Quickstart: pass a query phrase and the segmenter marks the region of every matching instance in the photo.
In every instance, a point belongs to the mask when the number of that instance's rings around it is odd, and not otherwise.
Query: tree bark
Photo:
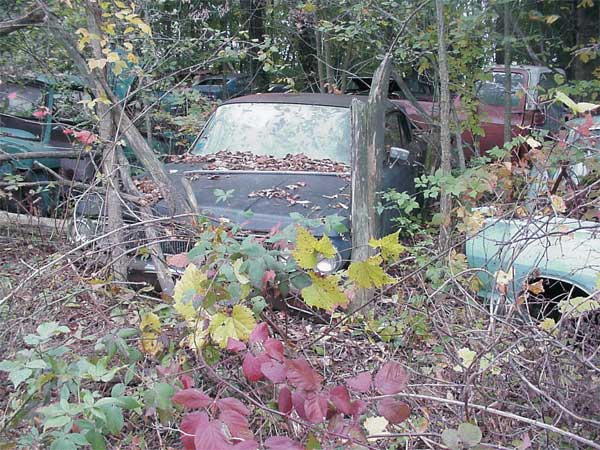
[[[46,19],[46,15],[41,8],[35,8],[21,16],[11,20],[5,21],[0,22],[0,36],[6,35],[21,29],[26,28],[43,23]]]
[[[438,59],[440,83],[440,133],[441,155],[441,166],[442,174],[446,176],[451,174],[451,141],[450,118],[450,103],[449,80],[447,50],[443,0],[436,0],[437,31],[438,37]],[[442,217],[442,223],[440,229],[440,244],[443,249],[449,244],[449,227],[451,207],[451,197],[442,184],[440,196],[440,213]]]
[[[352,261],[364,261],[374,253],[368,244],[370,239],[379,237],[381,230],[380,218],[375,209],[376,199],[376,193],[379,189],[382,164],[384,159],[385,108],[384,103],[387,99],[391,66],[391,55],[387,54],[374,75],[368,102],[363,102],[356,99],[352,102],[351,112],[352,132],[352,202],[351,211]],[[355,311],[367,304],[373,294],[373,289],[358,289],[350,306],[350,311]]]
[[[117,162],[116,153],[117,142],[115,134],[115,124],[113,120],[113,112],[104,102],[97,102],[95,108],[99,120],[98,127],[100,139],[104,148],[101,167],[106,190],[105,199],[106,223],[107,231],[118,230],[123,228],[122,206],[119,194],[120,179]],[[127,278],[127,261],[124,257],[125,251],[122,233],[116,232],[107,237],[105,243],[108,249],[109,260],[114,262],[112,268],[116,279],[123,280]],[[104,36],[101,30],[101,11],[96,3],[92,3],[92,0],[88,0],[86,6],[88,28],[90,33],[100,37]],[[103,57],[100,39],[92,39],[91,44],[93,56],[98,59]],[[94,91],[96,98],[100,98],[104,93],[100,85]],[[99,68],[93,70],[100,72]],[[104,77],[103,73],[98,75]]]
[[[504,5],[504,41],[503,43],[504,49],[504,122],[503,139],[505,143],[511,141],[512,135],[512,93],[511,70],[511,45],[510,41],[511,37],[511,15],[510,4],[507,0]]]

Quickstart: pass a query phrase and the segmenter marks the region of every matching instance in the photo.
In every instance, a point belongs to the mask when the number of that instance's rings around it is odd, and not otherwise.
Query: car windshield
[[[303,154],[312,159],[327,159],[350,164],[351,135],[350,130],[350,108],[297,104],[261,103],[238,103],[219,107],[204,130],[194,151],[196,155],[216,153],[220,151],[236,152],[241,151],[249,151],[257,155],[268,155],[283,159],[287,154]]]
[[[478,88],[478,97],[483,103],[494,106],[504,106],[504,83],[505,77],[504,73],[498,72],[493,72],[491,81],[484,81],[479,83]],[[518,107],[524,94],[520,89],[522,88],[524,79],[523,74],[512,72],[511,75],[511,99],[513,107]]]

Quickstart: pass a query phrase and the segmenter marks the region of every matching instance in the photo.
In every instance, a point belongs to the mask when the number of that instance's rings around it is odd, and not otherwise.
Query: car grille
[[[164,254],[171,255],[189,252],[193,247],[195,242],[191,239],[187,240],[179,240],[165,241],[160,243],[161,249]]]

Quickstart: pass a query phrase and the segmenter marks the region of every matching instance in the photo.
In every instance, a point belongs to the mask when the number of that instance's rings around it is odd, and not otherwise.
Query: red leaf
[[[267,449],[272,450],[305,450],[305,447],[296,441],[286,437],[270,437],[265,441],[265,445]]]
[[[409,378],[400,363],[394,362],[388,362],[383,365],[375,377],[375,386],[380,393],[386,395],[399,393],[405,389]]]
[[[239,400],[235,398],[231,397],[220,398],[216,403],[218,408],[222,411],[230,410],[235,411],[244,416],[248,416],[250,413],[249,409]]]
[[[192,387],[193,385],[193,379],[188,375],[181,375],[180,378],[180,380],[184,388],[184,389],[188,389]]]
[[[262,278],[262,285],[263,289],[271,282],[275,280],[276,274],[273,270],[266,270]]]
[[[16,91],[15,91],[8,93],[7,98],[10,100],[14,100],[16,99],[18,95]]]
[[[361,415],[367,408],[368,404],[364,401],[359,399],[354,401],[353,401],[351,405],[350,415],[354,417]]]
[[[342,386],[337,386],[330,390],[330,398],[332,402],[339,411],[345,414],[351,415],[351,402],[350,398],[349,393],[346,387]]]
[[[93,143],[97,141],[98,140],[98,136],[91,132],[86,130],[81,130],[83,131],[74,131],[73,134],[74,138],[76,139],[85,145],[88,145]]]
[[[258,324],[251,333],[249,340],[250,344],[259,343],[263,343],[269,336],[269,332],[267,324],[264,322]]]
[[[74,131],[74,130],[70,128],[67,128],[63,130],[63,134],[68,135],[72,135]]]
[[[166,258],[166,263],[170,266],[178,268],[185,268],[188,266],[189,262],[188,258],[186,253],[179,253],[181,254],[172,255],[168,255]]]
[[[251,353],[247,353],[243,361],[242,366],[242,370],[245,377],[251,382],[255,382],[260,380],[264,377],[260,367],[263,361],[259,358],[255,357]]]
[[[308,393],[306,399],[304,403],[304,409],[308,420],[314,423],[322,423],[326,419],[327,413],[327,408],[328,404],[326,396],[312,392]]]
[[[324,378],[314,370],[305,359],[286,360],[287,377],[291,384],[296,387],[308,391],[315,391],[319,389]]]
[[[407,419],[410,415],[411,411],[409,405],[399,400],[392,398],[385,398],[378,401],[377,406],[378,413],[387,419],[390,423],[395,424],[401,423]]]
[[[278,397],[278,410],[285,414],[289,414],[292,410],[292,396],[291,392],[287,386],[285,386],[280,389]]]
[[[252,440],[245,440],[234,445],[233,448],[235,450],[258,450],[258,444],[256,441]]]
[[[181,436],[181,440],[183,445],[186,450],[195,450],[194,440],[197,429],[208,424],[209,420],[208,415],[204,412],[194,412],[184,416],[180,424]]]
[[[198,427],[194,442],[196,450],[229,450],[233,447],[224,435],[223,430],[224,424],[218,420],[214,420],[202,427]]]
[[[261,371],[267,379],[274,383],[281,383],[285,381],[286,375],[286,370],[284,366],[278,362],[273,360],[271,360],[264,363],[259,367]]]
[[[307,420],[304,403],[306,399],[306,395],[302,390],[297,390],[292,393],[292,402],[295,410],[300,418]]]
[[[37,110],[32,113],[33,116],[38,119],[42,119],[49,115],[50,114],[50,110],[47,107],[43,106]]]
[[[327,426],[327,430],[332,433],[340,434],[344,435],[346,430],[347,424],[342,414],[334,414],[329,420]]]
[[[356,392],[362,393],[366,393],[370,390],[372,381],[372,375],[368,372],[362,372],[355,376],[346,380],[346,385],[352,390]]]
[[[253,434],[249,427],[249,423],[245,415],[239,413],[239,412],[232,409],[227,409],[220,412],[219,419],[226,424],[230,432],[231,436],[247,440],[248,439],[253,439]]]
[[[246,345],[242,342],[236,339],[229,337],[228,336],[227,345],[226,350],[227,348],[227,350],[235,353],[246,350]]]
[[[276,339],[272,338],[268,338],[264,343],[265,350],[268,355],[272,358],[283,363],[284,359],[284,347],[282,342]]]
[[[205,408],[212,403],[212,399],[201,391],[197,389],[192,388],[188,389],[184,389],[179,391],[172,397],[172,402],[180,404],[188,408]]]

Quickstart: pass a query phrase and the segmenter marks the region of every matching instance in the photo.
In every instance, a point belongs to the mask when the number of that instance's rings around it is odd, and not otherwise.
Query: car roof
[[[364,102],[368,101],[368,96],[328,94],[297,93],[262,93],[239,97],[224,102],[224,105],[242,103],[270,103],[293,104],[327,106],[349,108],[354,99]],[[386,109],[401,109],[397,104],[385,99]]]

